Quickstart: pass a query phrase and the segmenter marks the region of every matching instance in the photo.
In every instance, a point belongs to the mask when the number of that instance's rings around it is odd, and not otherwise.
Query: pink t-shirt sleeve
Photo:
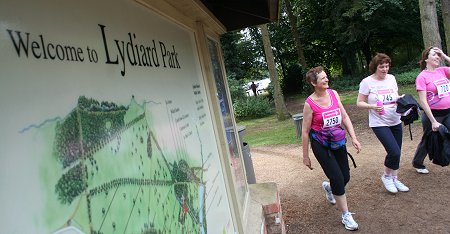
[[[443,67],[444,71],[445,74],[447,78],[450,78],[450,67]]]
[[[416,79],[416,90],[419,91],[426,91],[426,86],[425,77],[423,77],[423,76],[419,74],[419,75]]]

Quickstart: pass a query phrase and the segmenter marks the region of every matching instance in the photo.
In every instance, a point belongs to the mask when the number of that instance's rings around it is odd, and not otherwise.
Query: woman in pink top
[[[313,169],[309,155],[308,145],[311,141],[311,148],[316,158],[330,182],[324,181],[322,186],[326,193],[326,197],[329,203],[336,204],[338,208],[342,213],[342,222],[347,230],[354,230],[358,229],[358,225],[354,220],[351,213],[348,210],[345,192],[345,186],[348,182],[350,178],[350,171],[348,163],[345,134],[344,129],[339,125],[343,124],[352,138],[352,143],[358,154],[361,149],[361,145],[356,138],[352,123],[343,106],[336,91],[329,89],[327,76],[322,67],[321,66],[310,69],[307,73],[306,78],[307,82],[314,87],[314,91],[306,100],[303,111],[302,138],[303,158],[303,162],[308,168]]]
[[[424,111],[422,115],[423,136],[416,150],[412,163],[417,172],[421,174],[427,174],[429,172],[423,164],[427,154],[426,147],[426,143],[425,139],[429,132],[433,131],[437,131],[442,122],[450,113],[450,84],[449,80],[450,76],[450,67],[444,66],[440,67],[441,61],[444,60],[450,63],[450,57],[444,54],[442,50],[436,47],[430,47],[423,51],[419,64],[422,71],[416,78],[416,89],[419,95],[419,103]]]

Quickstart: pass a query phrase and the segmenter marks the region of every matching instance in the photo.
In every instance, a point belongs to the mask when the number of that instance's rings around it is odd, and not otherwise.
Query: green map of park
[[[153,122],[144,105],[137,104],[133,98],[127,107],[110,102],[100,101],[80,96],[76,107],[63,119],[56,120],[51,126],[53,134],[52,153],[41,165],[43,186],[49,188],[45,203],[46,209],[44,218],[55,233],[206,233],[207,227],[206,221],[205,192],[203,177],[203,155],[194,157],[181,147],[171,151],[164,150],[157,139],[157,135],[152,128]],[[192,158],[199,158],[198,162]]]

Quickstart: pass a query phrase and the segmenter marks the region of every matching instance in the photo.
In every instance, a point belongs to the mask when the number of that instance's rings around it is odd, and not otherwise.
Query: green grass
[[[358,91],[356,90],[357,91],[352,91],[338,92],[341,100],[342,104],[356,104],[357,97],[358,95]]]
[[[286,144],[298,144],[302,141],[296,137],[296,128],[292,118],[282,121],[278,121],[275,114],[270,116],[262,118],[243,121],[239,122],[236,124],[246,126],[246,130],[243,139],[246,142],[251,146],[271,145]],[[340,97],[343,104],[356,104],[358,92],[356,89],[355,91],[347,91],[339,92]],[[399,94],[412,94],[417,101],[418,95],[415,89],[415,84],[409,84],[399,87]],[[304,98],[298,95],[287,97],[291,100],[297,100],[303,102]]]
[[[296,130],[294,122],[292,118],[283,121],[279,121],[276,119],[276,115],[271,115],[271,116],[262,118],[238,122],[238,125],[242,125],[246,127],[245,133],[243,137],[244,142],[246,142],[251,146],[271,145],[284,144],[296,144],[300,143],[300,139],[296,138]]]
[[[399,87],[399,95],[406,94],[410,94],[417,100],[419,99],[418,94],[415,88],[415,84],[409,84],[411,85],[406,85]]]

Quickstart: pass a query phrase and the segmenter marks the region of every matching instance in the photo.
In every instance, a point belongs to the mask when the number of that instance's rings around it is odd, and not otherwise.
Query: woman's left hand
[[[303,164],[309,168],[310,170],[314,170],[313,169],[310,158],[308,157],[310,156],[305,156],[307,157],[303,157]]]
[[[436,121],[437,122],[433,122],[432,125],[432,131],[438,131],[441,124],[442,123],[440,123]]]
[[[354,139],[352,139],[352,144],[355,148],[357,151],[358,154],[361,150],[361,145],[358,140]]]

